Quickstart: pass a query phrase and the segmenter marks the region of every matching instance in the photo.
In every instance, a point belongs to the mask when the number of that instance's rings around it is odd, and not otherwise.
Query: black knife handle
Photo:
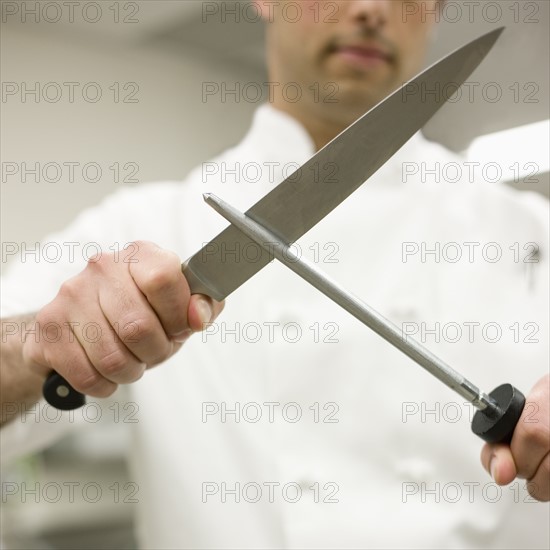
[[[46,401],[52,406],[60,410],[73,410],[81,407],[86,404],[86,397],[82,394],[74,389],[63,377],[53,370],[44,382],[43,389],[43,395]]]
[[[489,394],[497,403],[501,410],[500,414],[494,416],[487,414],[483,411],[477,411],[473,418],[471,427],[473,432],[488,443],[510,443],[516,426],[520,418],[525,405],[525,396],[516,388],[509,384],[503,384],[495,389]]]

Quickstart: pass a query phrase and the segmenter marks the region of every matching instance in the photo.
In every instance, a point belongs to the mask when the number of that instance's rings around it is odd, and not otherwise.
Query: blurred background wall
[[[107,0],[99,2],[74,2],[72,16],[64,2],[2,1],[1,44],[1,230],[3,242],[33,243],[70,222],[78,212],[118,188],[152,181],[181,179],[194,166],[239,141],[248,126],[258,102],[214,92],[205,97],[205,89],[241,90],[248,82],[261,84],[268,81],[264,66],[263,29],[245,3],[190,0],[120,2]],[[468,2],[448,0],[428,63],[487,30],[506,25],[508,29],[490,57],[469,81],[476,83],[474,101],[464,98],[445,107],[424,130],[427,136],[467,155],[469,144],[478,136],[548,120],[549,21],[547,0],[527,1]],[[65,509],[31,501],[15,503],[10,499],[2,505],[3,535],[13,548],[132,548],[131,506],[86,506],[80,501]],[[6,473],[7,479],[30,480],[92,478],[108,484],[129,479],[123,461],[125,442],[124,425],[104,418],[79,437],[70,438],[48,452],[26,459]],[[524,162],[537,166],[535,177],[516,180],[515,187],[548,195],[548,126],[542,123],[519,140],[512,132],[504,141],[507,147],[528,146]],[[483,149],[476,149],[482,163],[496,160]],[[500,86],[501,97],[493,102],[495,86]],[[504,171],[503,179],[513,179],[511,170]]]
[[[206,27],[201,21],[201,2],[185,0],[169,2],[99,2],[104,14],[97,23],[87,23],[77,7],[71,24],[66,14],[59,23],[48,23],[43,18],[37,25],[30,14],[21,22],[21,13],[3,17],[8,20],[2,24],[2,78],[5,96],[2,103],[2,157],[4,163],[13,162],[23,171],[23,162],[32,170],[37,162],[42,171],[47,163],[76,163],[73,183],[68,169],[64,167],[58,182],[55,166],[37,178],[31,174],[24,180],[21,172],[10,176],[11,165],[5,164],[2,186],[2,238],[8,241],[36,241],[50,231],[63,228],[83,207],[96,203],[103,196],[122,185],[167,179],[182,179],[190,168],[238,140],[249,124],[254,106],[242,101],[228,105],[215,98],[205,104],[202,99],[203,82],[227,82],[258,79],[258,71],[244,63],[227,63],[214,53],[207,54],[199,44],[187,47],[178,35],[188,25]],[[112,5],[120,6],[120,24],[113,23]],[[83,169],[88,162],[98,164],[103,176],[95,183],[97,171],[93,165]],[[110,169],[116,162],[121,166],[118,184],[115,169]],[[35,2],[17,2],[23,7],[34,8]],[[70,83],[74,83],[74,97],[71,103]],[[38,89],[38,98],[27,90]],[[103,97],[94,102],[99,90]],[[124,22],[125,17],[138,22]],[[60,88],[63,94],[55,100]],[[48,11],[54,17],[54,7]]]
[[[2,163],[2,238],[7,241],[34,241],[67,224],[78,211],[120,186],[139,182],[183,178],[190,168],[236,142],[245,131],[257,104],[244,97],[222,96],[221,89],[243,89],[248,82],[263,84],[267,79],[263,63],[263,26],[255,22],[254,11],[246,9],[247,1],[238,3],[194,0],[150,1],[130,2],[79,2],[71,14],[63,2],[2,1],[1,57],[3,82],[1,143]],[[427,137],[464,151],[475,136],[548,119],[548,1],[469,2],[448,0],[428,63],[486,30],[505,25],[508,29],[490,57],[470,79],[472,95],[445,107],[426,128]],[[22,171],[37,168],[45,174],[23,176]],[[221,93],[204,96],[205,91],[218,87]],[[73,181],[70,167],[62,163],[75,163]],[[102,176],[95,182],[98,164]],[[56,162],[62,170],[47,166]],[[547,191],[543,181],[537,190]]]

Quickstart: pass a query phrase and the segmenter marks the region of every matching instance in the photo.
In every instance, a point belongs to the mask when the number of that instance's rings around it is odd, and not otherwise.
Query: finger
[[[529,493],[536,499],[542,501],[550,501],[550,453],[545,456],[533,478],[529,480],[526,486]]]
[[[542,462],[550,450],[550,426],[548,404],[548,377],[544,377],[534,387],[529,394],[523,411],[515,430],[510,446],[518,469],[518,476],[523,478],[530,479],[534,476]]]
[[[175,253],[162,249],[151,243],[140,242],[138,252],[135,257],[137,261],[128,264],[130,273],[137,286],[144,295],[158,317],[167,336],[176,338],[190,328],[187,321],[187,311],[190,295],[189,285],[181,269],[181,261]]]
[[[191,296],[188,311],[188,325],[194,332],[198,332],[204,330],[206,324],[214,321],[225,307],[225,302],[218,302],[207,296],[199,294]]]
[[[534,476],[544,458],[547,454],[549,450],[548,429],[538,422],[523,423],[520,419],[513,436],[511,444],[511,448],[518,470],[518,476],[522,478],[529,479]]]
[[[517,470],[513,455],[509,446],[502,444],[485,444],[482,449],[481,456],[481,460],[484,467],[498,485],[506,485],[512,482],[517,475]]]
[[[117,384],[125,384],[137,381],[142,377],[146,369],[146,364],[136,358],[122,342],[109,323],[98,304],[94,304],[92,308],[79,310],[80,321],[75,323],[73,330],[80,344],[94,368],[105,378]],[[85,319],[94,319],[94,321],[85,322]]]
[[[175,346],[167,337],[158,317],[144,296],[128,275],[128,282],[115,284],[111,281],[99,289],[99,305],[103,314],[124,346],[142,363],[151,366],[161,363],[172,354]]]
[[[117,385],[101,376],[91,363],[68,322],[53,321],[49,315],[53,310],[47,307],[37,314],[37,322],[42,326],[57,327],[57,335],[53,336],[52,332],[48,335],[41,335],[37,342],[35,339],[29,341],[29,345],[24,346],[25,360],[30,360],[45,375],[54,370],[62,376],[78,391],[87,395],[100,398],[109,396],[117,389]],[[55,319],[61,319],[57,315]]]

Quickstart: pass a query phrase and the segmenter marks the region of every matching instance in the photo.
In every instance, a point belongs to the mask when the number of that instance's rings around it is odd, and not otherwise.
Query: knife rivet
[[[61,385],[56,388],[56,393],[59,397],[64,398],[68,396],[70,392],[70,391],[68,387],[64,385]]]

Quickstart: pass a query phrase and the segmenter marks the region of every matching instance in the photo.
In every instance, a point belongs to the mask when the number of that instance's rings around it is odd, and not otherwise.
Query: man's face
[[[438,6],[438,0],[312,0],[269,2],[256,1],[263,10],[264,17],[270,13],[267,38],[270,79],[282,82],[297,82],[305,91],[313,85],[322,100],[316,100],[326,109],[327,105],[322,98],[331,95],[338,102],[329,108],[335,116],[346,117],[351,122],[416,74],[421,66]],[[266,11],[270,3],[272,12]]]

